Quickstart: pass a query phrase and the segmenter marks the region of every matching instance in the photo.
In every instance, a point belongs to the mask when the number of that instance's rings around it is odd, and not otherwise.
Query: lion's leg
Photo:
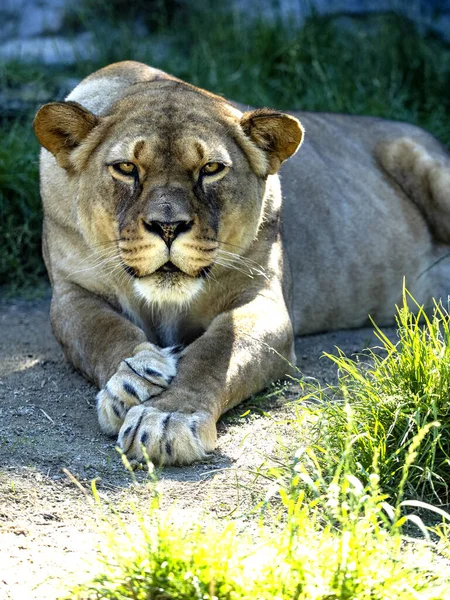
[[[441,151],[432,154],[421,144],[409,138],[401,138],[381,144],[377,150],[379,161],[383,167],[420,209],[428,222],[434,237],[439,242],[450,243],[450,156],[446,155]]]
[[[102,430],[109,434],[117,434],[129,409],[159,394],[168,388],[175,374],[178,357],[170,348],[162,349],[148,341],[144,332],[122,315],[117,312],[103,299],[75,285],[65,284],[54,286],[51,310],[51,320],[55,335],[62,345],[66,356],[70,362],[101,389],[97,397],[98,418]]]
[[[119,434],[119,444],[131,459],[142,459],[144,449],[154,462],[164,464],[183,464],[204,458],[215,446],[216,434],[216,422],[220,415],[246,398],[267,386],[270,382],[283,377],[291,371],[291,365],[294,360],[292,326],[282,298],[265,297],[261,294],[249,303],[236,309],[225,312],[216,317],[206,332],[186,349],[179,362],[177,374],[170,388],[154,399],[130,410]]]

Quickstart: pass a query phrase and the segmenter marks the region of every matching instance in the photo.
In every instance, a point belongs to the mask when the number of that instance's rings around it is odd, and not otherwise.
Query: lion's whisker
[[[220,255],[235,259],[239,261],[245,262],[258,267],[262,270],[264,271],[264,267],[259,263],[248,257],[240,255],[221,249],[219,249],[218,252]]]
[[[220,244],[231,246],[245,251],[245,248],[242,247],[235,244],[234,244],[220,240],[218,240],[216,241]]]
[[[212,281],[213,282],[220,287],[223,288],[223,284],[217,280],[217,279],[211,272],[207,272],[205,275],[207,281],[207,285],[210,286],[211,286]]]
[[[119,280],[120,284],[124,283],[128,276],[131,280],[131,276],[126,271],[125,266],[119,256],[119,262],[116,264],[112,264],[108,265],[104,273],[110,277],[113,277],[119,273]]]
[[[111,256],[109,257],[103,257],[97,260],[91,264],[87,267],[79,269],[77,269],[71,272],[72,274],[87,271],[106,265],[111,262],[114,262],[117,258],[117,256]]]
[[[109,240],[104,242],[101,242],[97,244],[91,244],[92,249],[93,248],[97,248],[113,246],[115,247],[121,240],[120,238],[116,238],[116,239]]]
[[[230,268],[234,267],[237,269],[236,265],[239,264],[243,267],[247,268],[251,274],[258,274],[268,279],[264,268],[260,264],[256,262],[241,256],[231,253],[222,254],[221,250],[215,262],[220,265],[219,260],[225,267],[225,262]]]
[[[249,271],[245,271],[245,270],[238,267],[234,264],[230,263],[226,263],[216,259],[214,263],[225,268],[233,269],[234,270],[239,272],[249,277],[249,278],[253,278],[253,274]]]
[[[90,271],[99,267],[101,267],[115,261],[119,258],[118,255],[114,255],[114,256],[103,258],[90,266],[85,268],[79,269],[72,271],[68,274],[66,278],[74,274],[84,272]]]
[[[94,251],[80,259],[78,263],[79,265],[83,265],[84,263],[88,263],[96,259],[100,261],[104,259],[112,257],[118,254],[116,251],[111,249],[100,251]]]

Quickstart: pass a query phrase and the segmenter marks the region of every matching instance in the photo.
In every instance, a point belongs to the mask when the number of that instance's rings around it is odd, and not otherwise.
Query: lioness
[[[215,446],[218,416],[275,380],[284,377],[294,360],[293,335],[364,325],[369,314],[380,324],[391,324],[395,304],[400,301],[403,276],[418,302],[427,304],[432,296],[445,296],[450,288],[448,262],[439,260],[450,250],[450,157],[433,137],[414,126],[377,119],[329,114],[297,113],[290,115],[267,109],[242,111],[226,100],[138,62],[120,62],[100,70],[83,80],[64,101],[47,104],[38,111],[33,127],[43,148],[41,158],[41,189],[44,208],[43,251],[53,290],[51,323],[69,361],[102,390],[97,395],[98,418],[103,432],[116,435],[124,452],[139,461],[145,449],[152,460],[162,464],[188,463],[205,457]],[[294,155],[302,142],[306,129],[304,148],[282,168],[284,203],[277,174],[283,162]]]

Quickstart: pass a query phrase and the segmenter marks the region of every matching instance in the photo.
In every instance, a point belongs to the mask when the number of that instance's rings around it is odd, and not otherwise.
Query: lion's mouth
[[[147,274],[138,274],[135,269],[127,265],[125,267],[128,274],[137,279],[145,279],[157,275],[162,276],[169,281],[177,279],[181,276],[183,276],[194,279],[201,278],[207,278],[212,265],[204,267],[194,274],[187,273],[170,261],[167,261],[166,263],[151,273]]]
[[[170,261],[168,261],[154,272],[159,273],[165,273],[163,274],[170,273],[182,273],[181,269],[180,269]]]
[[[165,275],[179,274],[196,279],[197,278],[206,278],[211,268],[211,265],[207,266],[203,268],[197,273],[193,275],[187,273],[182,270],[170,261],[169,261],[155,271],[155,273],[159,273]]]

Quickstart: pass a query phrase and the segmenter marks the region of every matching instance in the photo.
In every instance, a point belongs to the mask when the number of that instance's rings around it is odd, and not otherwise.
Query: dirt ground
[[[89,489],[91,479],[97,478],[101,498],[110,502],[126,517],[134,501],[144,511],[151,498],[146,474],[138,472],[136,485],[122,463],[113,441],[98,431],[94,403],[96,390],[65,362],[61,350],[52,335],[48,318],[49,298],[40,301],[0,300],[0,599],[52,600],[66,593],[71,585],[89,578],[96,570],[95,557],[104,540],[95,523],[95,511],[79,485]],[[162,492],[163,507],[172,507],[186,520],[199,518],[203,509],[217,516],[231,515],[251,519],[248,513],[267,483],[255,478],[255,470],[271,456],[279,439],[288,448],[293,446],[298,434],[287,420],[295,414],[298,392],[292,387],[281,394],[251,401],[228,415],[219,424],[218,448],[209,462],[181,468],[166,468],[159,475],[158,489]],[[301,338],[297,340],[298,367],[303,374],[327,383],[335,380],[335,368],[331,362],[321,357],[323,351],[333,352],[336,345],[350,355],[376,343],[370,328]],[[79,481],[77,486],[63,469]]]

